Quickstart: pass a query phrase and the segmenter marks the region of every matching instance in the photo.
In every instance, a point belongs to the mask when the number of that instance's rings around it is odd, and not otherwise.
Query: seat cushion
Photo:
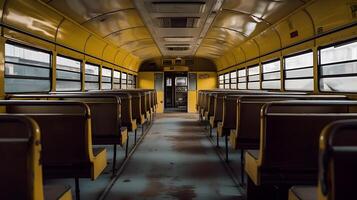
[[[317,200],[317,186],[293,186],[289,191],[289,200]]]
[[[259,156],[259,152],[260,154],[259,150],[247,150],[247,154],[248,154],[254,158],[256,160],[258,160]]]
[[[44,188],[44,194],[45,200],[68,200],[72,199],[71,188],[70,186],[54,185],[45,185]]]

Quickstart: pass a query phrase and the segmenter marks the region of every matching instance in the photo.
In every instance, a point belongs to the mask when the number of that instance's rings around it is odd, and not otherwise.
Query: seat
[[[92,140],[94,145],[113,145],[114,149],[113,160],[113,174],[116,166],[116,149],[118,144],[124,147],[125,143],[126,157],[128,153],[128,135],[127,128],[121,126],[121,103],[120,98],[114,95],[102,94],[76,93],[78,94],[54,94],[48,95],[44,94],[30,95],[32,94],[18,95],[11,95],[6,98],[11,99],[44,99],[51,100],[78,101],[86,103],[90,108],[92,120]]]
[[[94,181],[104,170],[107,165],[106,152],[105,148],[92,148],[91,114],[89,106],[82,102],[58,101],[40,101],[26,100],[22,101],[16,100],[2,100],[0,103],[1,106],[6,106],[6,113],[24,114],[33,118],[38,123],[41,128],[42,157],[43,169],[43,174],[45,178],[74,178],[76,181],[76,196],[79,200],[79,187],[78,178],[89,178]]]
[[[36,200],[54,200],[52,199],[68,200],[72,200],[71,188],[68,186],[43,186],[42,169],[40,160],[41,156],[41,139],[40,128],[36,121],[29,117],[21,115],[16,115],[0,114],[0,154],[2,155],[0,169],[0,186],[1,190],[0,195],[0,199],[13,199]]]
[[[287,191],[283,190],[294,185],[304,184],[316,184],[319,136],[322,129],[329,123],[336,120],[347,119],[357,119],[357,113],[353,113],[357,105],[357,101],[329,100],[288,100],[290,101],[271,102],[263,105],[261,113],[261,122],[259,155],[257,159],[256,154],[245,152],[245,170],[248,175],[250,180],[258,187],[275,186],[285,188],[280,191],[287,195]],[[248,188],[247,193],[254,191]]]

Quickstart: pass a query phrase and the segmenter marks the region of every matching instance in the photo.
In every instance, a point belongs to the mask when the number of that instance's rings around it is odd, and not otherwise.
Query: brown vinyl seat
[[[22,101],[16,100],[0,100],[0,106],[5,106],[8,113],[24,114],[33,118],[37,122],[41,129],[42,156],[43,174],[45,178],[75,178],[76,182],[76,194],[79,199],[79,178],[89,178],[94,181],[104,170],[107,164],[106,153],[105,148],[92,148],[91,114],[89,106],[82,102],[59,101],[27,100]]]
[[[272,102],[266,104],[262,107],[261,116],[260,145],[259,154],[254,156],[250,151],[245,153],[245,170],[249,177],[247,191],[247,195],[248,199],[259,199],[267,196],[256,191],[264,191],[264,188],[273,186],[278,187],[280,192],[284,199],[288,198],[288,189],[293,185],[298,185],[315,184],[317,175],[317,165],[319,137],[320,133],[324,126],[336,120],[349,119],[357,119],[357,113],[355,113],[357,105],[357,101],[337,100],[292,100],[288,101]]]
[[[114,149],[113,160],[113,172],[115,171],[116,161],[116,149],[118,144],[122,146],[126,144],[125,148],[127,157],[128,151],[128,133],[127,128],[121,125],[121,102],[120,98],[114,95],[102,94],[95,95],[86,93],[79,93],[77,94],[52,94],[48,95],[44,94],[37,94],[33,95],[29,94],[21,95],[11,95],[7,96],[7,99],[38,99],[55,100],[78,101],[86,103],[90,107],[92,120],[92,141],[94,145],[113,145]]]
[[[323,129],[320,136],[319,155],[319,162],[318,185],[308,187],[314,191],[309,191],[300,189],[299,193],[295,192],[296,188],[301,188],[304,186],[295,186],[290,189],[289,199],[296,199],[296,197],[300,197],[300,199],[311,199],[315,200],[319,199],[324,200],[333,200],[356,199],[357,195],[355,189],[357,174],[356,170],[357,166],[357,120],[354,119],[342,120],[332,122]],[[310,192],[316,194],[313,198],[307,198]]]
[[[230,142],[233,149],[259,149],[260,133],[260,117],[261,107],[266,103],[274,101],[292,100],[296,99],[309,100],[316,99],[327,100],[331,100],[346,99],[346,97],[341,95],[307,95],[285,94],[278,94],[274,93],[272,94],[262,94],[256,95],[252,94],[239,96],[235,96],[238,98],[231,97],[230,108],[231,108],[235,102],[235,109],[231,109],[229,110],[237,113],[234,115],[230,115],[228,118],[231,122],[229,127],[226,128],[231,129],[230,134]]]
[[[64,200],[71,200],[72,198],[71,190],[69,186],[43,186],[41,159],[41,137],[39,125],[32,118],[21,115],[16,115],[0,114],[0,154],[2,155],[0,169],[0,186],[1,190],[0,195],[0,199],[12,199],[35,200],[51,200],[55,199]]]

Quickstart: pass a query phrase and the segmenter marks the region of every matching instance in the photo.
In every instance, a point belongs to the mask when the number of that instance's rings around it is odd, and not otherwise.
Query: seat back
[[[357,120],[340,120],[332,123],[325,127],[320,136],[319,167],[319,193],[321,197],[320,199],[352,199],[356,197],[356,193],[355,189],[357,174],[356,170],[357,166]]]
[[[286,174],[286,180],[289,174],[304,173],[312,173],[314,178],[317,171],[317,164],[319,137],[320,133],[324,126],[335,120],[346,119],[357,119],[357,112],[350,112],[352,108],[357,106],[357,101],[311,100],[294,100],[290,101],[266,103],[262,108],[261,119],[260,153],[259,164],[265,169],[279,171],[279,176],[283,179]],[[305,178],[307,179],[303,181],[316,181],[316,178],[311,179],[303,176],[298,176],[293,179],[298,180]]]
[[[6,106],[6,112],[11,113],[24,114],[33,118],[39,124],[41,131],[42,157],[43,169],[61,169],[61,166],[83,166],[83,167],[91,165],[93,157],[91,130],[91,115],[89,106],[87,104],[80,102],[58,101],[32,101],[2,100],[0,103],[1,106]],[[52,172],[44,170],[45,174],[52,177],[58,174],[52,174]],[[69,173],[72,177],[72,172],[68,172]]]
[[[24,199],[41,200],[44,198],[43,193],[42,172],[40,158],[41,145],[40,140],[40,130],[38,124],[32,119],[24,116],[8,115],[0,114],[0,152],[1,156],[0,175],[0,186],[1,190],[0,195],[0,199]]]
[[[237,113],[235,118],[236,120],[236,133],[237,137],[236,140],[237,148],[242,149],[255,149],[259,148],[260,132],[260,119],[261,107],[266,103],[275,101],[279,101],[299,99],[306,99],[304,100],[313,99],[324,99],[326,100],[343,99],[347,98],[345,96],[335,95],[300,95],[268,94],[260,94],[258,95],[244,95],[240,96],[237,100],[236,109]]]
[[[100,92],[99,94],[88,93],[68,94],[54,94],[48,95],[44,94],[32,95],[14,95],[8,96],[8,99],[40,99],[53,100],[76,101],[83,102],[87,104],[90,108],[91,112],[92,124],[92,131],[93,141],[97,137],[120,136],[121,118],[121,103],[120,98],[114,95],[109,95],[105,93]]]

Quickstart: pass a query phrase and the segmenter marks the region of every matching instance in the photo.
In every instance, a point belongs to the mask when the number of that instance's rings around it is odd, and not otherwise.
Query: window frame
[[[113,85],[112,90],[116,90],[121,89],[121,73],[123,73],[119,70],[117,70],[113,69]],[[114,76],[115,72],[118,72],[119,74],[119,78],[118,78]],[[117,84],[119,85],[119,87],[117,88],[113,87]],[[115,82],[115,79],[117,79],[120,81],[117,83]]]
[[[230,89],[230,72],[226,72],[228,73],[224,73],[224,89]],[[228,79],[226,79],[226,75],[228,75]],[[226,88],[226,86],[228,83],[228,88]],[[225,81],[228,80],[228,82]]]
[[[240,90],[239,85],[241,83],[245,83],[245,88],[241,90],[247,90],[248,88],[248,72],[247,67],[244,67],[237,70],[237,89]],[[245,71],[245,76],[239,76],[239,71],[240,71],[243,70]],[[242,78],[245,77],[245,82],[240,82],[239,79]]]
[[[230,89],[237,90],[238,88],[238,71],[236,70],[231,71],[229,72],[230,80]],[[232,73],[235,73],[236,77],[234,78],[232,78]],[[231,88],[233,87],[231,86],[235,84],[236,86],[236,88]],[[235,78],[235,82],[236,83],[232,83],[232,79],[233,81]]]
[[[4,86],[4,93],[7,94],[19,94],[40,93],[48,93],[52,91],[53,87],[52,78],[53,80],[53,55],[52,51],[45,49],[40,48],[31,46],[21,43],[16,42],[9,40],[4,43],[4,78],[3,82]],[[8,44],[25,49],[36,51],[49,54],[49,67],[47,68],[46,67],[29,64],[24,64],[6,61],[6,54],[5,45]],[[36,91],[16,92],[6,92],[5,90],[6,86],[5,81],[6,78],[18,79],[37,80],[48,80],[49,82],[49,89],[45,91]],[[20,76],[12,75],[6,75],[5,70],[6,66],[6,62],[15,65],[28,66],[36,68],[45,69],[49,69],[49,74],[48,78],[42,77],[37,77],[18,75]]]
[[[303,92],[313,92],[314,90],[314,61],[311,66],[304,67],[291,69],[286,70],[286,63],[285,59],[293,57],[298,56],[305,54],[312,53],[313,58],[314,60],[314,52],[312,49],[308,49],[300,52],[296,52],[291,54],[286,55],[282,57],[283,59],[283,87],[284,91],[288,91]],[[312,78],[313,83],[313,87],[312,90],[287,90],[285,81],[288,80],[298,80],[305,79],[309,79]],[[310,77],[306,76],[307,77],[303,77],[287,78],[286,76],[286,72],[289,71],[294,71],[306,69],[310,69],[310,67],[313,71],[312,76]]]
[[[127,72],[123,72],[122,70],[121,74],[120,78],[121,76],[121,83],[120,81],[121,85],[120,83],[120,89],[128,89],[127,87],[128,85],[128,73]],[[123,81],[123,80],[126,80],[125,87],[126,88],[123,88],[123,84],[124,86]],[[124,79],[123,78],[123,74],[126,74],[126,78]]]
[[[80,74],[80,79],[79,81],[80,85],[80,89],[78,90],[60,90],[60,92],[77,92],[82,90],[83,86],[82,82],[83,78],[82,70],[83,60],[78,59],[61,54],[57,54],[56,57],[56,91],[58,91],[57,88],[57,80],[64,81],[72,81],[68,79],[61,79],[63,78],[57,79],[57,70],[68,72],[74,73],[76,74]],[[57,66],[57,57],[61,57],[72,60],[77,61],[80,63],[80,71],[78,72],[76,72],[68,70],[58,69]]]
[[[113,69],[105,66],[102,66],[100,75],[101,87],[100,89],[103,90],[112,90],[113,88]],[[103,73],[103,69],[108,70],[110,70],[111,74],[110,78],[110,82],[103,81]],[[108,89],[103,89],[103,83],[107,83],[107,84],[109,83],[110,84],[110,88]],[[108,77],[108,76],[104,76],[105,77],[109,78]]]
[[[261,76],[260,74],[261,88],[263,90],[267,90],[280,91],[282,89],[281,86],[281,81],[282,83],[281,76],[281,66],[282,62],[280,58],[281,57],[277,58],[276,58],[265,61],[261,63]],[[264,65],[276,62],[279,61],[279,70],[276,71],[264,72]],[[279,88],[264,88],[263,85],[264,82],[271,82],[274,81],[279,81]],[[276,73],[279,72],[279,78],[277,79],[272,79],[266,80],[264,79],[264,75],[268,74],[272,74]]]
[[[218,74],[218,89],[224,89],[224,74],[220,74],[219,76]],[[223,83],[221,84],[220,80],[221,82],[220,77],[222,77],[222,79]]]
[[[318,59],[317,68],[317,88],[319,93],[330,94],[342,94],[340,93],[347,94],[356,94],[357,92],[357,91],[352,92],[340,91],[325,91],[321,90],[321,83],[320,79],[328,77],[327,78],[349,77],[353,77],[354,74],[356,78],[357,77],[357,73],[353,73],[352,75],[343,74],[335,75],[322,76],[322,67],[325,66],[340,64],[350,63],[357,62],[357,59],[355,60],[342,61],[331,63],[321,65],[321,50],[327,48],[335,46],[342,46],[347,45],[351,43],[357,43],[357,37],[346,40],[344,40],[329,44],[320,46],[317,47],[317,61]]]
[[[100,75],[101,77],[100,69],[100,65],[98,64],[93,63],[89,62],[85,62],[84,65],[84,74],[85,78],[84,83],[84,90],[87,91],[96,90],[100,90]],[[86,70],[86,66],[89,65],[94,66],[98,68],[98,75],[91,74],[87,74]],[[86,88],[86,83],[97,83],[98,85],[98,89],[90,89],[90,90]],[[98,77],[98,81],[88,81],[86,78],[86,76],[96,76]]]
[[[247,67],[246,68],[247,86],[247,90],[262,90],[261,85],[262,78],[261,69],[261,65],[260,63],[256,63],[258,64],[251,65]],[[257,89],[250,89],[249,87],[249,83],[257,83],[255,82],[259,83],[259,88]],[[252,68],[256,68],[254,67],[258,67],[258,74],[256,74],[250,75],[249,73],[249,69]],[[258,76],[259,78],[259,80],[255,81],[250,81],[250,76]]]

